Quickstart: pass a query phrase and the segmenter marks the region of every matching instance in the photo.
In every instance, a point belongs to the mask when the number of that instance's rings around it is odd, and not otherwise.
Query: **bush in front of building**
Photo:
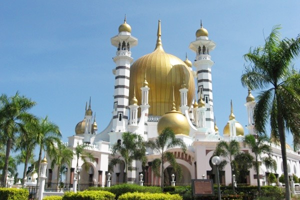
[[[135,192],[133,193],[126,193],[119,196],[118,200],[133,200],[131,199],[138,200],[182,200],[182,198],[181,196],[177,194],[161,193],[143,193]]]
[[[74,193],[75,192],[68,192],[64,194],[62,200],[113,200],[115,199],[115,195],[113,193],[106,191],[87,191],[86,189],[86,191]]]
[[[24,189],[8,188],[0,188],[0,194],[1,200],[27,200],[29,195],[29,191]]]
[[[62,200],[62,196],[47,196],[42,199],[44,200]]]
[[[150,193],[162,193],[161,189],[160,187],[152,186],[141,186],[134,184],[119,184],[121,185],[116,185],[109,187],[91,187],[87,189],[90,191],[94,190],[99,191],[108,191],[116,195],[116,199],[118,199],[119,196],[126,193],[131,192]]]

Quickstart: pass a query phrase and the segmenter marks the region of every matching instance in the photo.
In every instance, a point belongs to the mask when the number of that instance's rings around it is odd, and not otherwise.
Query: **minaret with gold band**
[[[256,104],[254,96],[251,94],[251,90],[249,88],[248,90],[248,96],[246,98],[246,103],[245,105],[247,109],[248,123],[247,125],[248,133],[254,135],[256,134],[254,118],[253,117],[254,113],[254,109]]]
[[[196,58],[194,64],[196,68],[197,72],[197,80],[198,94],[198,98],[201,98],[200,93],[202,92],[203,97],[206,107],[206,126],[208,129],[208,133],[215,133],[214,126],[214,117],[213,102],[212,79],[211,68],[214,63],[211,59],[209,52],[215,48],[215,43],[208,39],[208,31],[203,27],[201,21],[201,28],[197,30],[196,35],[196,40],[191,43],[189,47],[192,50],[196,53]]]
[[[131,36],[131,29],[130,25],[126,21],[125,17],[124,23],[119,26],[119,33],[111,39],[111,44],[117,48],[116,56],[113,59],[116,64],[116,67],[113,72],[115,76],[114,105],[113,117],[112,132],[122,132],[126,131],[126,127],[128,123],[128,114],[129,96],[130,74],[130,65],[134,59],[131,56],[131,48],[137,45],[138,41],[137,39]]]

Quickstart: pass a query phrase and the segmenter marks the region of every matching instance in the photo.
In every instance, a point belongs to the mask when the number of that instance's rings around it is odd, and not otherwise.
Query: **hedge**
[[[62,200],[62,196],[47,196],[42,199],[44,200]]]
[[[127,193],[120,196],[119,196],[118,200],[153,200],[182,200],[182,197],[180,195],[176,194],[170,195],[172,194],[166,193],[143,193],[136,192],[132,193]]]
[[[24,189],[8,188],[0,188],[0,194],[1,200],[28,200],[29,192],[28,190]]]
[[[115,199],[115,195],[110,192],[106,191],[85,191],[81,192],[76,192],[78,193],[70,192],[66,192],[63,197],[62,200],[113,200]]]
[[[131,192],[150,193],[162,193],[161,189],[160,187],[152,186],[141,186],[134,184],[121,184],[119,185],[115,185],[111,187],[91,187],[87,189],[90,191],[94,191],[92,190],[101,191],[108,191],[116,195],[116,199],[118,199],[119,196],[126,193]]]

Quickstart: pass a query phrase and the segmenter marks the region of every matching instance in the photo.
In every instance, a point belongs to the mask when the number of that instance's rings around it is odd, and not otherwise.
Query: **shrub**
[[[276,176],[272,173],[270,173],[268,177],[268,180],[270,184],[273,183],[277,182],[276,181]]]
[[[294,174],[293,175],[293,179],[294,183],[299,183],[299,181],[298,177]]]
[[[120,196],[119,196],[118,200],[133,200],[131,199],[138,200],[182,200],[182,197],[180,195],[176,194],[170,195],[172,194],[166,193],[143,193],[136,192],[132,193],[126,193]]]
[[[116,198],[117,200],[120,195],[130,192],[134,192],[149,193],[162,193],[161,189],[160,187],[150,186],[141,186],[134,184],[122,184],[118,185],[115,185],[111,187],[104,187],[106,188],[100,187],[91,187],[87,189],[91,191],[93,190],[102,191],[108,191],[116,195]]]
[[[282,174],[279,178],[279,182],[284,183],[285,183],[284,176],[284,174]]]
[[[81,192],[73,193],[75,192],[69,192],[65,193],[62,199],[63,200],[113,200],[115,199],[115,195],[110,192],[106,191],[85,191]]]
[[[24,189],[8,188],[0,188],[0,194],[1,200],[27,200],[29,195],[29,191]]]
[[[62,200],[62,196],[47,196],[42,199],[44,200]]]

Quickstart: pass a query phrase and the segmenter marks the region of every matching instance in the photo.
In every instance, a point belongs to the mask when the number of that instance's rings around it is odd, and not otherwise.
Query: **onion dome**
[[[235,121],[236,135],[237,136],[244,136],[244,130],[242,125],[237,121]],[[223,130],[223,135],[226,136],[230,136],[230,127],[229,120]],[[233,109],[232,100],[231,103],[231,113],[229,117],[230,122],[231,120],[235,120],[235,115],[233,113]]]
[[[77,136],[78,135],[84,134],[86,125],[86,123],[85,119],[83,120],[78,123],[77,124],[75,128],[75,132]]]
[[[161,116],[169,111],[169,107],[172,103],[172,88],[174,85],[175,93],[175,101],[180,103],[180,98],[181,100],[179,89],[181,89],[181,85],[184,79],[188,90],[187,98],[189,107],[192,103],[195,89],[195,85],[192,71],[189,68],[182,60],[175,56],[165,52],[162,46],[161,37],[161,26],[159,20],[157,35],[157,39],[156,46],[155,50],[151,53],[144,56],[135,61],[132,65],[130,69],[130,92],[129,99],[132,99],[134,94],[134,88],[139,88],[143,87],[145,74],[147,76],[147,80],[149,83],[149,104],[150,106],[149,111],[149,115],[156,116]],[[141,102],[142,95],[140,90],[136,90],[136,98]],[[180,104],[179,103],[175,106],[178,111]]]
[[[205,103],[202,98],[199,98],[198,103],[200,108],[201,108],[205,107]]]
[[[88,109],[86,109],[85,115],[88,116],[92,116],[93,113],[91,109],[91,99],[90,97]],[[87,107],[87,106],[86,105],[86,107]]]
[[[119,33],[123,32],[127,32],[131,33],[131,26],[130,25],[126,23],[126,17],[125,15],[124,23],[120,25],[118,31],[119,29]]]
[[[42,163],[47,163],[47,160],[45,156],[41,162]]]
[[[134,96],[131,101],[131,105],[137,105],[138,101],[135,96]]]
[[[194,108],[198,108],[198,104],[196,100],[195,99],[193,106]]]
[[[188,67],[192,67],[192,63],[188,58],[186,54],[186,60],[184,62]]]
[[[250,102],[256,101],[255,100],[255,99],[253,95],[252,96],[251,91],[252,90],[248,89],[248,96],[246,98],[247,103]]]
[[[190,129],[189,123],[188,122],[185,116],[180,112],[176,111],[175,104],[174,102],[172,111],[168,112],[159,119],[157,126],[157,130],[160,135],[162,133],[164,129],[169,128],[173,131],[175,135],[179,135],[181,134],[185,135],[189,135]]]
[[[203,36],[208,37],[208,32],[204,27],[203,29],[202,20],[201,23],[201,28],[196,31],[196,36],[197,38]]]
[[[98,127],[96,121],[94,121],[92,125],[92,133],[96,132],[98,129]]]

